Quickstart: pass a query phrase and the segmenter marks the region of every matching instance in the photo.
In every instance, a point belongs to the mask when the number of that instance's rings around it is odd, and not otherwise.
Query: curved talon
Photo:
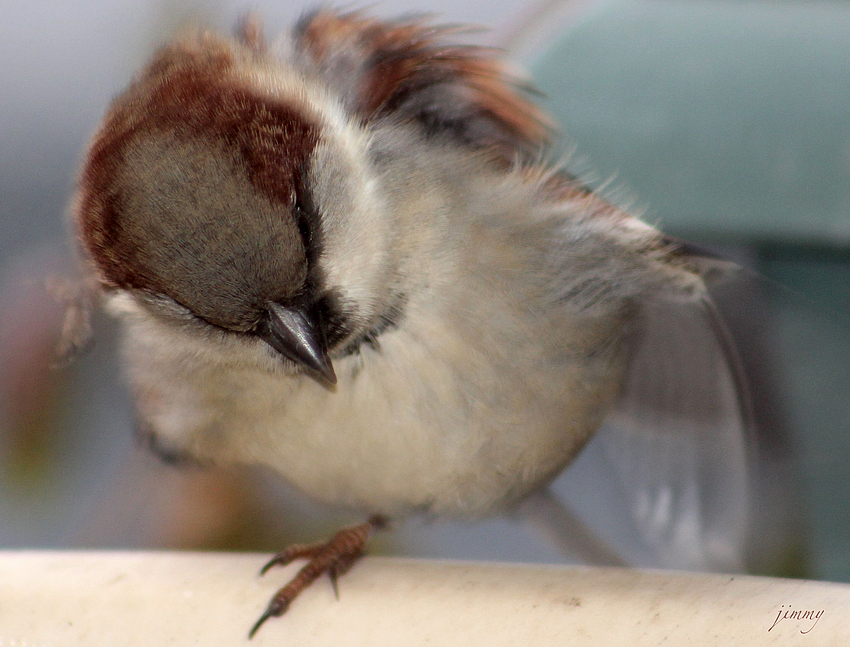
[[[361,552],[355,555],[350,556],[341,556],[328,567],[328,575],[331,581],[335,596],[335,598],[339,601],[338,578],[350,570],[359,557],[362,556],[362,549]]]
[[[316,544],[297,544],[289,547],[278,553],[268,562],[263,567],[260,572],[261,577],[271,568],[275,566],[285,566],[300,558],[312,559],[316,557],[326,545],[325,543],[318,543]]]
[[[267,571],[278,563],[278,559],[276,555],[262,567],[259,573],[261,577],[265,575]]]
[[[288,608],[289,602],[285,602],[279,601],[275,596],[269,604],[266,610],[254,624],[249,632],[248,639],[252,639],[261,626],[269,619],[272,617],[278,617],[284,614]]]
[[[340,574],[338,568],[334,566],[331,566],[328,571],[329,578],[330,578],[334,594],[336,600],[339,601],[339,597],[338,578]]]

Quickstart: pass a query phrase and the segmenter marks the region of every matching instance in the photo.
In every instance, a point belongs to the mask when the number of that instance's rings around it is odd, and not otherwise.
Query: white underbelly
[[[239,444],[243,459],[267,464],[294,485],[316,499],[389,514],[421,509],[448,514],[483,515],[503,501],[517,499],[555,474],[565,464],[598,421],[586,412],[572,409],[564,392],[559,400],[541,397],[524,411],[511,411],[487,402],[475,402],[452,380],[424,381],[421,375],[390,375],[380,366],[366,367],[353,378],[345,361],[336,369],[340,379],[335,393],[312,381],[300,380],[294,391],[279,383],[287,377],[232,375],[242,385],[241,396],[221,413],[232,442]],[[381,363],[378,357],[365,358],[369,361]]]

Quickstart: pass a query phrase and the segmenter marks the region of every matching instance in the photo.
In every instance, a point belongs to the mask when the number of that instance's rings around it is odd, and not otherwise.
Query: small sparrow
[[[658,386],[649,347],[675,346],[679,337],[706,333],[722,361],[681,369],[733,375],[698,265],[657,230],[596,195],[562,169],[545,161],[552,131],[549,120],[490,50],[444,43],[458,29],[434,27],[417,18],[386,22],[365,15],[321,9],[301,18],[289,38],[268,47],[256,22],[245,21],[233,39],[201,31],[182,36],[161,49],[109,109],[85,157],[73,210],[82,251],[104,303],[123,323],[126,363],[141,429],[159,453],[211,463],[261,463],[318,501],[340,504],[370,515],[368,523],[343,530],[327,543],[285,549],[267,567],[305,557],[309,563],[273,599],[250,635],[268,618],[283,614],[296,595],[324,572],[335,578],[354,565],[372,531],[414,513],[476,518],[510,511],[545,486],[572,460],[609,415],[633,418],[644,402],[674,409],[687,403],[681,392]]]

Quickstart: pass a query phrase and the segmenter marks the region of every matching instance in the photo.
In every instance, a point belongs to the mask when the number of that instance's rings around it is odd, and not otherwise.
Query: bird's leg
[[[290,546],[273,557],[261,570],[261,576],[274,566],[284,566],[297,559],[305,559],[310,560],[288,584],[279,590],[273,597],[266,610],[252,628],[249,634],[249,639],[253,637],[267,619],[283,615],[293,600],[314,581],[327,571],[338,598],[337,579],[351,568],[362,555],[366,543],[374,531],[387,527],[388,519],[376,514],[365,523],[341,529],[329,541],[312,544],[301,544]]]

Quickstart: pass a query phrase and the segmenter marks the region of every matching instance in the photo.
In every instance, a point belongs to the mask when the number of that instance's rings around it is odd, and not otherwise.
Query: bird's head
[[[384,269],[380,228],[367,231],[356,222],[376,218],[375,189],[364,160],[365,136],[325,88],[267,54],[264,48],[200,33],[166,47],[127,90],[115,100],[92,143],[82,171],[75,212],[79,237],[104,288],[121,291],[164,318],[233,333],[254,344],[258,338],[291,362],[333,384],[336,379],[329,355],[368,322]]]

